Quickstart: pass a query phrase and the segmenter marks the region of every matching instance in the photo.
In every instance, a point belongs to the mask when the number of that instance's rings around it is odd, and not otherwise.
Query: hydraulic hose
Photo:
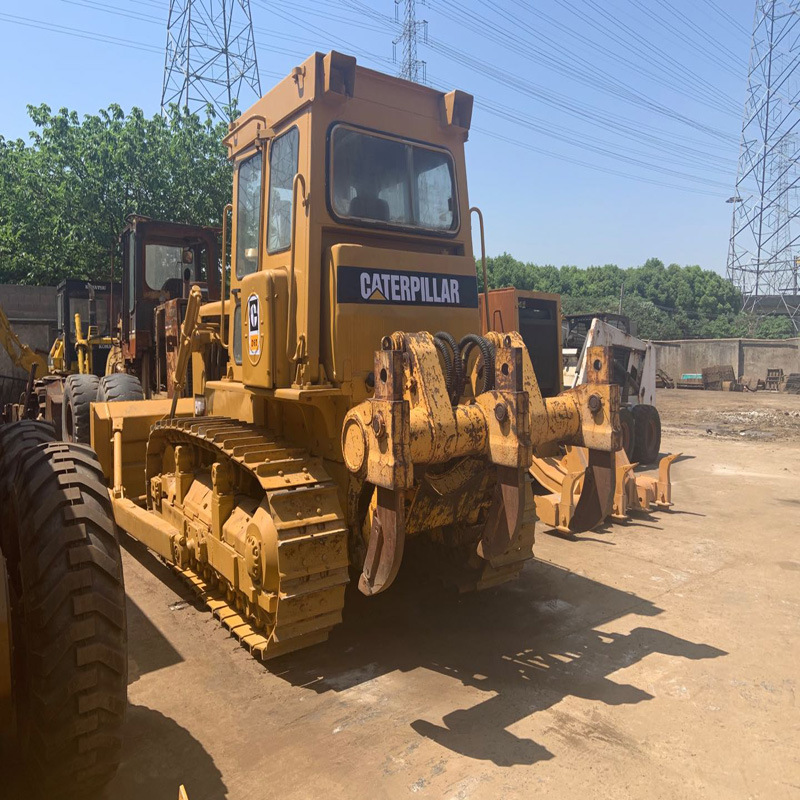
[[[494,348],[491,342],[485,338],[476,334],[468,334],[461,339],[459,347],[461,353],[463,373],[466,377],[468,373],[469,356],[473,347],[477,346],[481,355],[483,368],[482,383],[482,387],[478,393],[483,393],[489,391],[493,388],[495,375],[494,362]]]
[[[452,404],[453,388],[453,362],[450,350],[445,341],[439,338],[438,333],[434,339],[434,345],[441,356],[444,363],[444,374],[447,391]]]
[[[452,406],[457,404],[463,392],[464,384],[464,375],[459,346],[454,337],[447,332],[442,331],[435,334],[434,343],[438,351],[442,354],[446,369],[446,381]]]

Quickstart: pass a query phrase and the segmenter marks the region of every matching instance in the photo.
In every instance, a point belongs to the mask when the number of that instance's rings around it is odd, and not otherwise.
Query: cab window
[[[291,229],[293,194],[293,180],[298,168],[298,154],[299,136],[298,129],[295,127],[275,139],[270,150],[269,206],[268,218],[267,251],[271,254],[291,247]]]
[[[236,271],[238,279],[256,271],[258,267],[258,245],[261,211],[262,155],[260,151],[239,164],[237,181]]]
[[[146,244],[145,249],[145,284],[149,288],[157,291],[167,287],[168,281],[173,280],[182,281],[183,273],[187,265],[183,263],[186,257],[183,247],[154,244]],[[191,250],[187,250],[186,254],[191,254]]]
[[[454,231],[458,225],[453,163],[450,154],[445,151],[388,136],[369,133],[337,124],[333,131],[331,143],[332,195],[331,202],[336,217],[436,232]]]

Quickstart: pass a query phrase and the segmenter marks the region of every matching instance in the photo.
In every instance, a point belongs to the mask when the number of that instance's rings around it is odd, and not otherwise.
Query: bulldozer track
[[[291,447],[267,430],[251,424],[225,418],[207,417],[201,418],[162,420],[153,425],[147,452],[163,443],[172,445],[189,444],[224,457],[239,470],[252,476],[263,490],[277,535],[275,556],[278,574],[278,586],[271,599],[274,606],[266,627],[248,612],[246,599],[214,568],[193,559],[188,568],[172,565],[178,574],[210,609],[215,618],[255,657],[265,660],[324,641],[332,627],[340,622],[345,587],[348,582],[347,527],[339,502],[336,486],[326,473],[319,458],[311,457],[304,449]]]

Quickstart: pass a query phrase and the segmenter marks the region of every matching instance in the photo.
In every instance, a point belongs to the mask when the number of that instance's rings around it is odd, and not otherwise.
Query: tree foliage
[[[0,282],[52,285],[67,277],[101,280],[109,277],[111,252],[118,252],[118,237],[128,214],[136,213],[170,221],[218,225],[223,207],[231,199],[232,171],[222,140],[228,128],[210,114],[204,120],[174,107],[167,116],[146,117],[138,107],[126,114],[117,104],[81,119],[76,112],[62,109],[55,113],[46,105],[28,107],[35,128],[29,141],[0,139]],[[511,286],[561,294],[564,313],[616,311],[624,283],[623,311],[636,322],[639,335],[649,338],[715,337],[730,336],[783,337],[792,335],[791,323],[782,317],[756,318],[740,313],[741,297],[737,290],[717,273],[694,266],[665,265],[659,259],[650,259],[641,266],[624,269],[612,264],[583,268],[523,263],[507,253],[487,260],[491,287]]]
[[[487,260],[487,274],[490,288],[508,287],[562,294],[563,313],[618,312],[622,288],[622,311],[636,323],[638,335],[651,339],[742,337],[781,338],[794,335],[788,318],[776,317],[760,318],[741,313],[742,299],[739,290],[716,272],[696,266],[665,265],[660,259],[650,258],[641,266],[624,269],[612,264],[581,269],[574,266],[555,267],[521,262],[507,253]]]
[[[209,115],[205,120],[174,108],[168,116],[146,117],[138,107],[126,114],[117,104],[82,118],[65,108],[53,114],[46,104],[27,109],[35,127],[29,141],[0,139],[0,282],[54,284],[64,278],[108,279],[111,257],[127,215],[135,213],[172,221],[199,224],[219,224],[222,210],[231,197],[232,173],[222,141],[227,125]]]

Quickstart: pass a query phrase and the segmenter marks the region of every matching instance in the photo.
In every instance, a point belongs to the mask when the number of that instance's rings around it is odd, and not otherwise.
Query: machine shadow
[[[626,634],[609,634],[595,628],[629,614],[653,618],[663,611],[650,601],[589,579],[546,562],[533,561],[517,582],[479,593],[459,595],[437,588],[407,565],[388,593],[365,599],[351,584],[344,624],[332,633],[322,663],[317,648],[269,663],[270,671],[295,685],[318,692],[341,691],[395,670],[408,671],[421,667],[449,675],[466,686],[486,691],[487,699],[468,709],[455,709],[444,716],[441,724],[423,719],[408,720],[412,730],[459,754],[504,766],[533,763],[553,757],[543,744],[515,736],[507,728],[527,717],[552,706],[571,695],[611,705],[632,704],[651,699],[651,694],[637,687],[613,681],[609,676],[652,653],[692,659],[714,658],[727,654],[718,648],[681,639],[651,627],[636,627]]]
[[[128,639],[130,643],[147,642],[147,647],[130,647],[128,664],[129,668],[128,685],[132,684],[143,675],[182,662],[183,658],[167,639],[146,616],[135,602],[127,594],[126,599],[126,607],[128,634]]]
[[[179,785],[184,785],[191,800],[221,800],[227,796],[227,788],[215,763],[203,747],[188,731],[173,720],[157,711],[143,706],[128,704],[124,729],[123,756],[118,772],[97,800],[175,800],[178,796]]]

